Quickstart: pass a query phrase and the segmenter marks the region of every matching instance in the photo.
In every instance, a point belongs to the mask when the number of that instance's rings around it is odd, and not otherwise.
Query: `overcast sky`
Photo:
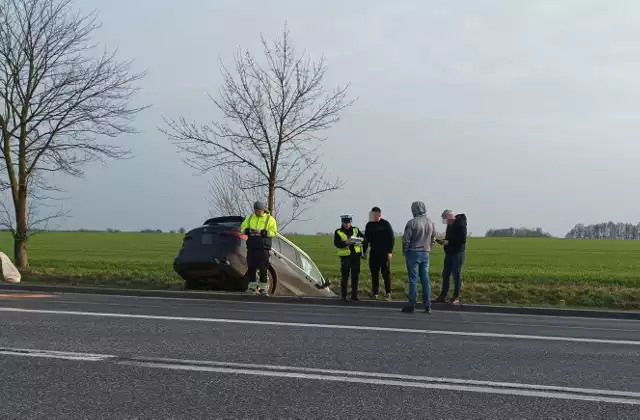
[[[379,205],[396,230],[401,230],[409,217],[411,201],[424,200],[430,215],[437,219],[444,207],[467,213],[470,233],[481,234],[490,227],[537,226],[561,236],[577,222],[594,223],[607,220],[638,222],[640,157],[640,3],[636,0],[578,0],[336,1],[157,0],[153,2],[81,0],[82,9],[97,8],[104,23],[96,38],[109,48],[118,47],[122,59],[136,58],[136,69],[149,69],[138,100],[154,105],[136,120],[141,134],[118,139],[133,149],[134,159],[87,167],[85,180],[56,179],[71,198],[64,204],[74,213],[63,227],[136,229],[194,227],[208,215],[207,180],[182,163],[175,147],[157,129],[162,117],[184,116],[203,122],[217,115],[206,93],[216,94],[221,82],[219,58],[229,63],[238,45],[260,54],[259,36],[278,37],[286,19],[297,49],[307,49],[314,58],[324,53],[328,61],[327,87],[352,82],[351,96],[360,98],[329,133],[322,156],[329,172],[348,181],[343,191],[327,194],[308,214],[315,219],[293,227],[296,231],[327,231],[338,227],[341,212],[355,213],[355,224],[364,227],[370,206]]]

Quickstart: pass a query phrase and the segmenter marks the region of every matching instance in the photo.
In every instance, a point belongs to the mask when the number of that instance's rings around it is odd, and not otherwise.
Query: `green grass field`
[[[463,298],[465,302],[502,304],[571,306],[640,309],[640,241],[589,241],[537,238],[472,238],[468,242],[467,262],[463,271]],[[172,262],[180,246],[182,235],[172,234],[54,232],[38,234],[32,237],[29,244],[31,271],[24,274],[23,281],[86,285],[122,286],[145,288],[181,288],[182,282],[172,269]],[[310,255],[326,277],[332,279],[334,290],[339,273],[331,236],[294,236],[290,238]],[[393,290],[396,299],[405,299],[407,279],[403,259],[398,249],[392,262]],[[432,255],[431,274],[433,297],[439,292],[443,253],[439,247]],[[361,278],[361,292],[364,296],[371,290],[367,263],[363,261],[363,272]],[[9,233],[0,233],[1,249],[12,257],[12,241]]]

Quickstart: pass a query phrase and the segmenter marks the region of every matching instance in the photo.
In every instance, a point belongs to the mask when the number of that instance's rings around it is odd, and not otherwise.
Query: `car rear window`
[[[244,219],[244,218],[236,216],[229,216],[227,217],[222,217],[212,218],[205,221],[204,225],[212,226],[225,227],[240,227]]]

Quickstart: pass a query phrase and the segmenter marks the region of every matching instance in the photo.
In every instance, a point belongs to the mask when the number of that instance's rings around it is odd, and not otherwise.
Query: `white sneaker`
[[[258,282],[257,285],[256,290],[256,294],[261,294],[265,295],[267,294],[267,290],[268,284],[266,283],[262,283]]]

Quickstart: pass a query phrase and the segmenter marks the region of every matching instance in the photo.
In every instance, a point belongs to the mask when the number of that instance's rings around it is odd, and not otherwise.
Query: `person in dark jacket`
[[[378,299],[379,293],[379,277],[381,272],[384,281],[385,291],[387,299],[391,299],[391,288],[390,263],[395,243],[395,237],[393,229],[390,223],[382,217],[380,208],[376,206],[372,208],[370,213],[371,221],[368,222],[365,228],[365,237],[370,248],[369,253],[369,266],[371,274],[372,284],[372,299]]]
[[[458,305],[461,291],[461,273],[462,267],[465,261],[465,256],[467,236],[467,219],[465,214],[455,214],[452,210],[448,209],[442,213],[443,223],[447,224],[446,234],[444,240],[437,241],[442,244],[444,248],[445,256],[442,277],[442,292],[435,302],[446,302],[447,295],[449,290],[450,281],[450,277],[453,276],[454,282],[454,293],[449,303]]]
[[[346,300],[349,275],[351,276],[351,300],[358,301],[358,290],[360,267],[360,263],[361,259],[365,259],[368,244],[362,232],[356,227],[352,226],[352,215],[342,215],[341,220],[342,224],[341,228],[337,229],[334,234],[334,245],[337,249],[337,253],[340,259],[341,277],[341,299]],[[362,243],[359,244],[350,242],[351,237],[362,238]]]

